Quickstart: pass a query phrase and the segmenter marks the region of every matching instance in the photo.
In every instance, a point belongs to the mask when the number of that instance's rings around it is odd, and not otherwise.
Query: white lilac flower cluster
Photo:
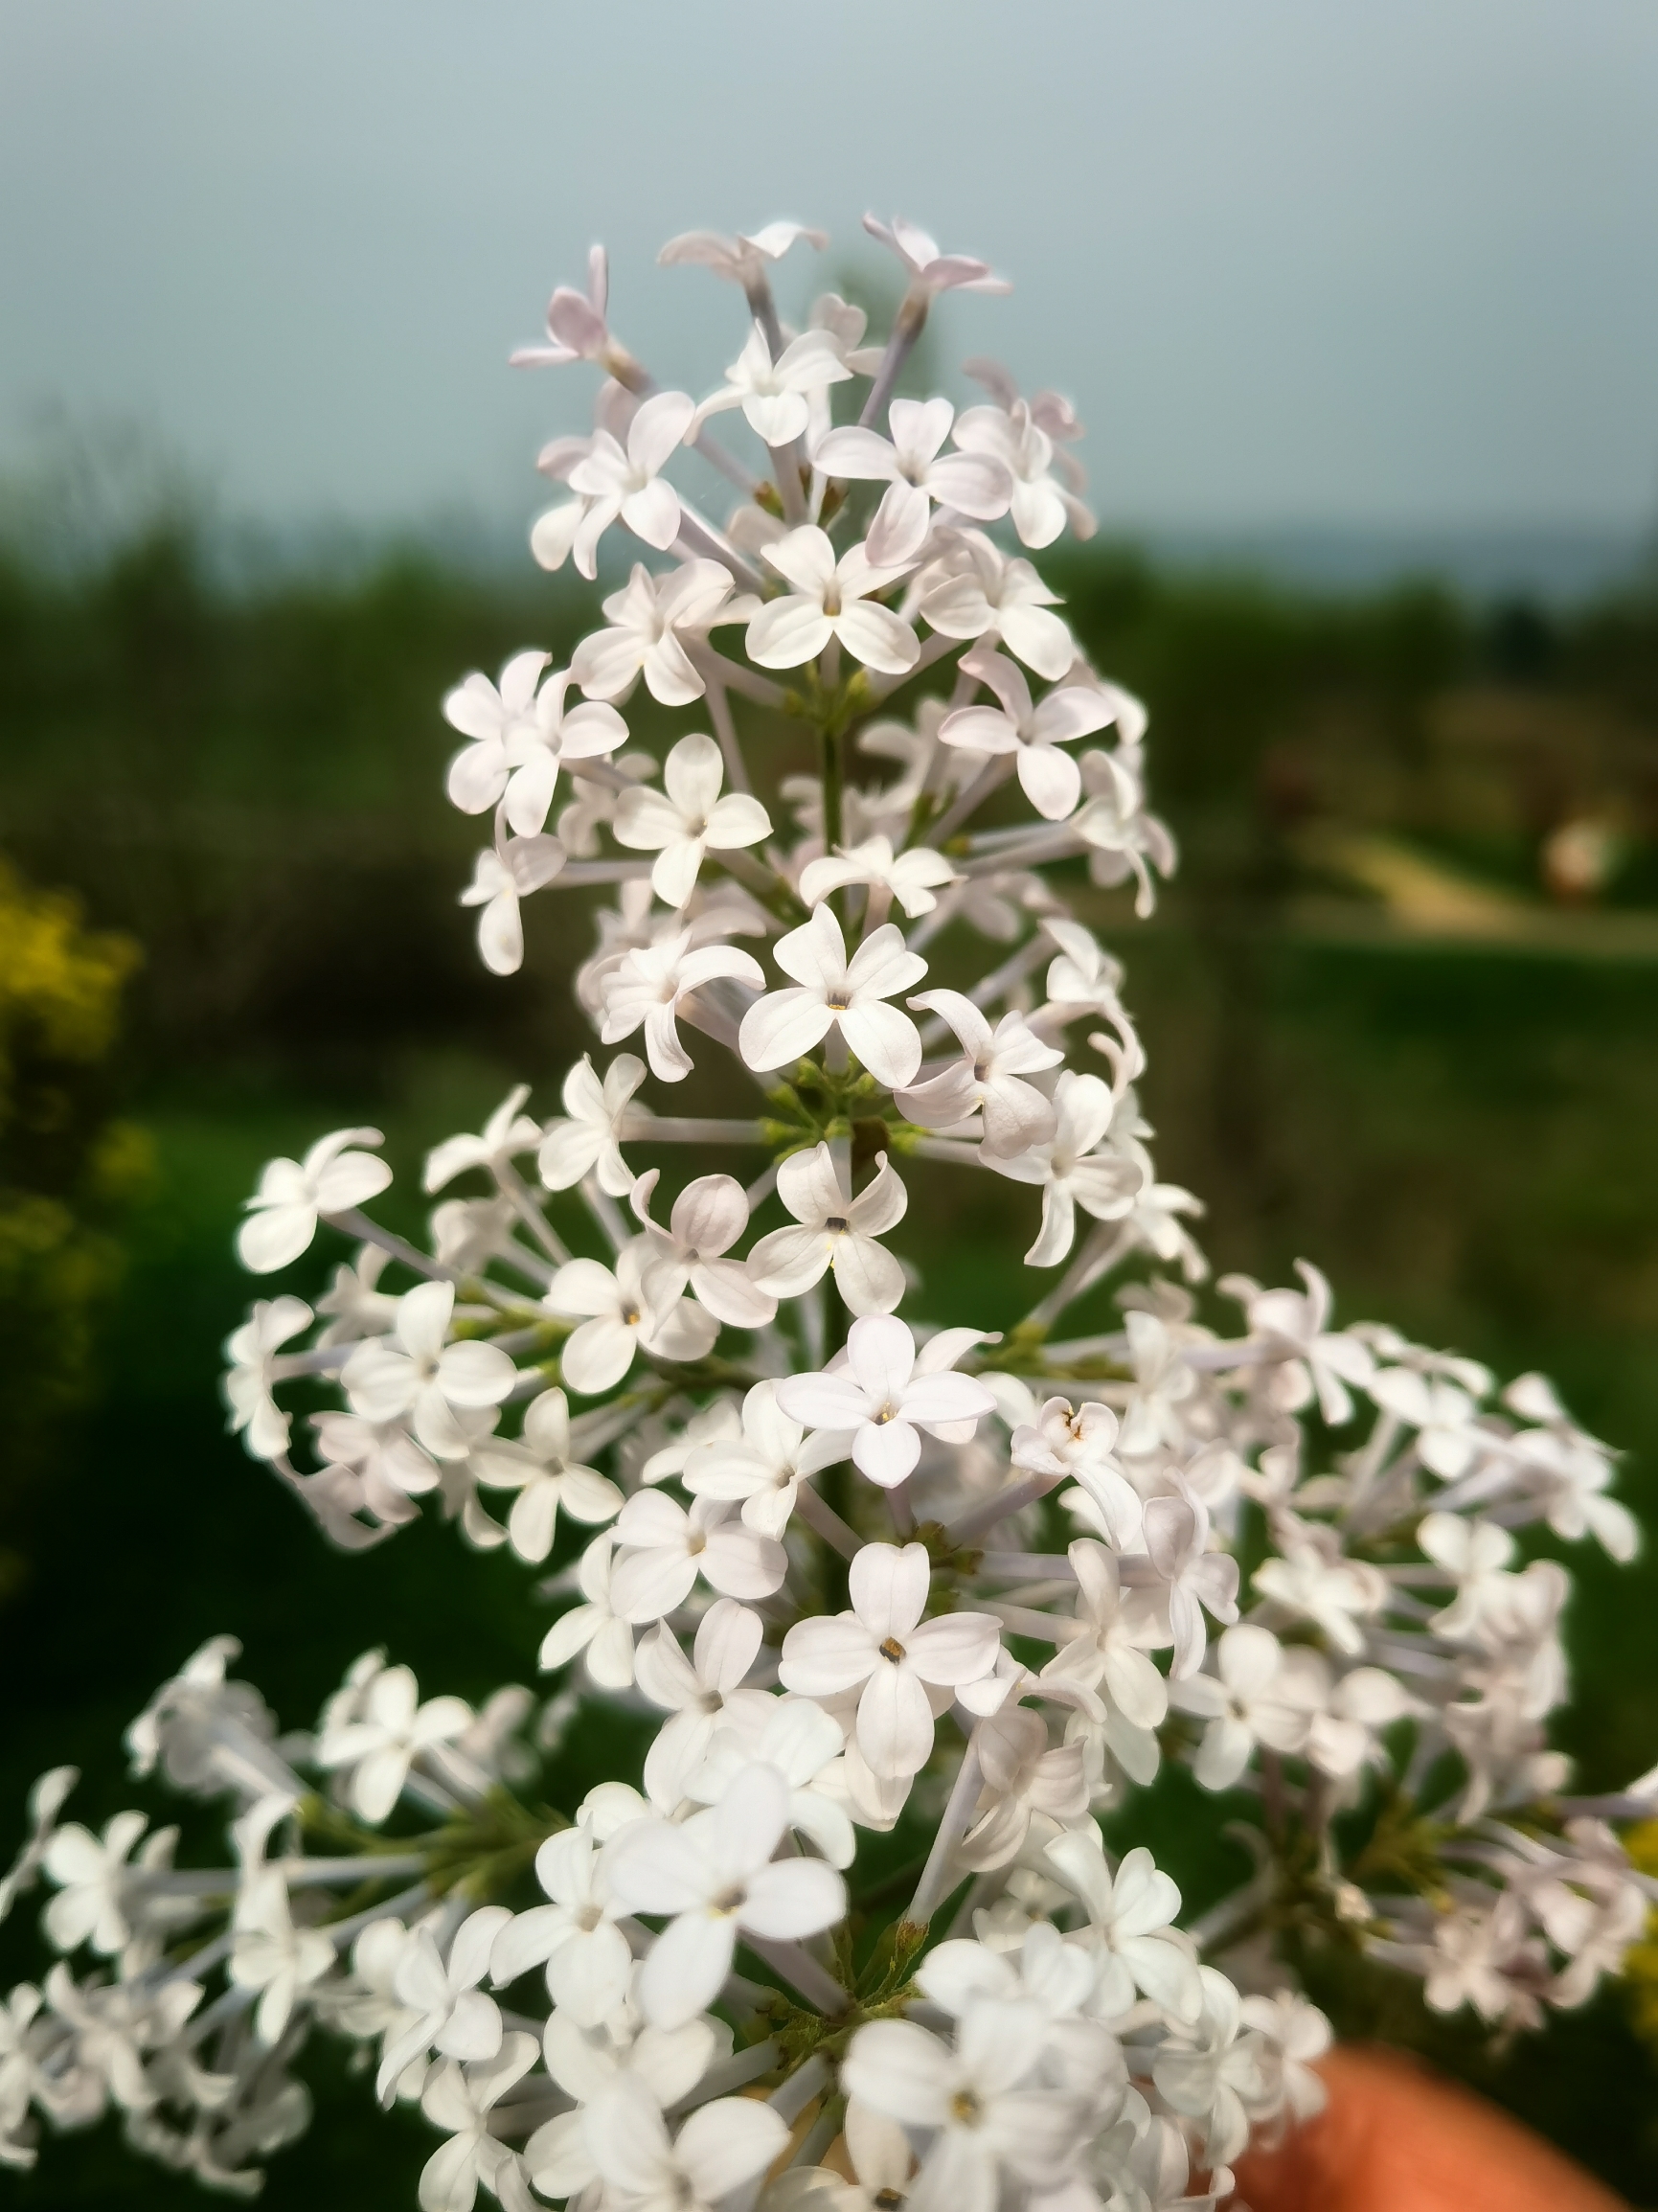
[[[1229,1327],[1197,1318],[1196,1200],[1154,1171],[1120,966],[1060,896],[1053,864],[1149,903],[1171,842],[1146,806],[1143,707],[1088,665],[1027,553],[1088,529],[1069,405],[974,361],[983,405],[894,396],[936,294],[1000,284],[907,223],[871,223],[907,282],[885,344],[835,295],[785,329],[768,269],[808,232],[680,238],[664,252],[737,285],[749,327],[710,398],[660,390],[610,331],[602,254],[524,359],[597,367],[596,428],[541,455],[565,494],[534,528],[536,558],[590,575],[612,533],[646,552],[565,670],[532,650],[451,692],[453,801],[494,825],[468,891],[491,969],[520,965],[523,900],[544,884],[615,886],[576,991],[610,1058],[577,1061],[550,1121],[514,1090],[486,1126],[432,1152],[429,1251],[363,1212],[391,1181],[374,1129],[345,1129],[265,1170],[239,1239],[255,1273],[286,1267],[327,1224],[358,1246],[318,1301],[262,1300],[228,1343],[231,1422],[343,1545],[377,1542],[433,1503],[471,1543],[552,1570],[542,1668],[569,1675],[540,1714],[513,1688],[477,1713],[369,1653],[307,1734],[284,1735],[216,1641],[164,1688],[128,1737],[138,1769],[233,1807],[232,1864],[177,1866],[175,1834],[125,1812],[99,1836],[59,1818],[71,1774],[48,1775],[0,1907],[43,1874],[57,1964],[0,2015],[0,2158],[27,2164],[38,2131],[121,2109],[137,2147],[237,2191],[307,2118],[294,2060],[314,2024],[359,2041],[383,2103],[415,2099],[442,2136],[419,2189],[424,2212],[565,2201],[584,2211],[1170,2212],[1225,2199],[1245,2143],[1315,2111],[1328,2025],[1274,1952],[1345,1946],[1421,1978],[1429,2005],[1508,2027],[1583,2000],[1643,1928],[1649,1900],[1612,1826],[1658,1801],[1658,1774],[1615,1799],[1574,1799],[1544,1727],[1565,1694],[1562,1568],[1518,1549],[1529,1527],[1630,1556],[1637,1532],[1608,1490],[1612,1459],[1533,1375],[1511,1384],[1377,1326],[1338,1326],[1315,1268],[1293,1289],[1222,1279]],[[905,1161],[1028,1184],[1036,1295],[1005,1339],[954,1316],[912,1322]],[[1254,1842],[1249,1879],[1183,1927],[1179,1890],[1134,1837],[1135,1793],[1180,1762]],[[583,1706],[613,1714],[616,1773],[558,1812],[521,1794]],[[729,1116],[671,1114],[640,1094],[692,1073],[733,1080]],[[626,746],[638,687],[691,722],[658,759]],[[1064,1340],[1066,1311],[1127,1262],[1118,1326]],[[669,478],[681,461],[741,494],[721,525]],[[685,1146],[743,1172],[672,1174]]]

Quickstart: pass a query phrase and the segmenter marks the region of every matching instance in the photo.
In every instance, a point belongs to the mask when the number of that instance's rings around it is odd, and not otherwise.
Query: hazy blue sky
[[[514,518],[534,506],[534,448],[553,429],[585,426],[587,374],[509,373],[508,347],[535,335],[551,284],[579,278],[590,239],[611,245],[615,324],[665,379],[709,389],[741,339],[738,296],[697,270],[654,270],[657,244],[691,224],[747,228],[782,213],[824,223],[849,254],[863,208],[904,212],[1015,279],[1013,298],[953,303],[946,336],[1070,390],[1084,411],[1098,504],[1114,519],[1165,525],[1634,523],[1658,509],[1658,4],[1627,0],[0,0],[0,467],[26,453],[42,409],[140,420],[200,466],[238,513],[373,522],[452,508]],[[805,298],[806,255],[784,285]]]

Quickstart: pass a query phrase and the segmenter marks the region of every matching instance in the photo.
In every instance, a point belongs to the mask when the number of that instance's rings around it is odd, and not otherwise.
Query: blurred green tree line
[[[591,620],[591,596],[561,579],[509,585],[409,550],[334,578],[275,574],[261,586],[216,582],[197,535],[181,522],[138,535],[104,563],[57,574],[0,550],[0,846],[37,881],[72,887],[146,947],[136,1034],[160,1066],[256,1058],[308,1066],[379,1063],[390,1041],[463,1033],[528,1050],[551,1019],[543,969],[483,992],[454,895],[476,834],[443,801],[442,694],[467,667],[492,668],[526,640],[566,650]],[[1076,555],[1057,579],[1086,650],[1152,703],[1154,794],[1180,836],[1186,861],[1167,912],[1182,922],[1216,909],[1263,914],[1306,878],[1308,824],[1388,828],[1510,884],[1534,888],[1548,834],[1575,819],[1603,824],[1613,844],[1606,901],[1658,904],[1658,591],[1559,615],[1522,605],[1479,614],[1427,584],[1366,600],[1317,600],[1238,578],[1160,575],[1129,551]]]

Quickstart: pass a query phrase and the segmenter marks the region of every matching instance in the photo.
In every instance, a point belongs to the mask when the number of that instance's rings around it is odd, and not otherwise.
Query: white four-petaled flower
[[[127,1893],[136,1890],[140,1881],[128,1860],[148,1824],[144,1813],[132,1810],[113,1815],[99,1837],[79,1823],[66,1823],[50,1836],[40,1855],[40,1863],[59,1893],[47,1905],[43,1924],[49,1938],[58,1950],[68,1951],[88,1941],[95,1951],[108,1956],[121,1950],[130,1938]]]
[[[1045,2087],[1036,2073],[1041,2049],[1039,2010],[1032,2004],[988,2002],[971,2007],[958,2029],[953,2050],[925,2028],[907,2020],[873,2020],[857,2030],[843,2066],[843,2078],[853,2098],[927,2139],[921,2167],[905,2199],[911,2212],[994,2212],[1009,2180],[1056,2192],[1086,2132],[1092,2105],[1085,2095]]]
[[[631,1911],[668,1916],[668,1924],[651,1947],[639,1978],[639,1999],[647,2020],[669,2029],[694,2017],[715,2000],[729,1972],[739,1932],[764,1940],[797,1941],[832,1926],[846,1911],[846,1887],[840,1875],[818,1859],[772,1859],[788,1824],[789,1788],[777,1769],[758,1764],[739,1770],[717,1804],[676,1826],[656,1818],[626,1826],[606,1848],[604,1866],[612,1890]]]
[[[981,1114],[985,1155],[1013,1156],[1055,1138],[1057,1118],[1052,1100],[1024,1077],[1046,1072],[1063,1063],[1063,1053],[1034,1034],[1021,1014],[1010,1010],[994,1027],[970,998],[955,991],[934,990],[910,999],[910,1007],[938,1014],[955,1034],[964,1057],[924,1082],[896,1092],[895,1102],[907,1118],[928,1128],[946,1128]]]
[[[541,1125],[520,1111],[529,1094],[529,1085],[515,1085],[478,1134],[461,1134],[443,1141],[427,1155],[422,1185],[429,1194],[443,1188],[459,1174],[470,1169],[481,1168],[499,1177],[511,1172],[512,1158],[535,1147],[542,1138]]]
[[[880,673],[902,675],[920,657],[920,644],[909,624],[874,597],[898,580],[905,566],[877,567],[859,544],[838,557],[829,536],[816,525],[803,525],[765,548],[765,559],[794,589],[763,604],[753,616],[747,630],[748,657],[762,669],[791,669],[816,657],[833,638],[857,661]]]
[[[645,1760],[644,1780],[651,1802],[670,1814],[677,1810],[708,1753],[717,1728],[746,1721],[761,1728],[778,1701],[765,1692],[742,1687],[760,1653],[764,1625],[758,1614],[729,1597],[720,1597],[704,1615],[698,1626],[689,1662],[664,1620],[640,1645],[636,1656],[636,1679],[641,1692],[671,1716],[659,1731]],[[705,1792],[704,1802],[720,1792]]]
[[[694,1497],[689,1512],[660,1489],[647,1489],[629,1497],[615,1526],[619,1550],[611,1571],[610,1603],[620,1616],[635,1624],[655,1621],[685,1602],[699,1577],[725,1596],[752,1600],[767,1597],[782,1585],[787,1559],[780,1543],[733,1517],[730,1503],[706,1497]]]
[[[719,1327],[714,1313],[679,1296],[670,1282],[658,1288],[651,1279],[651,1254],[647,1241],[641,1236],[617,1254],[614,1272],[593,1259],[575,1259],[558,1268],[544,1297],[551,1312],[582,1319],[564,1345],[559,1365],[566,1383],[585,1396],[610,1388],[628,1372],[638,1348],[679,1361],[700,1357],[712,1347]]]
[[[601,699],[586,699],[566,705],[572,672],[562,671],[547,678],[537,695],[534,716],[519,718],[508,735],[505,749],[509,770],[503,793],[506,820],[518,836],[534,837],[544,829],[561,767],[584,761],[604,760],[627,740],[627,726],[614,707]]]
[[[944,254],[931,235],[905,217],[895,217],[889,225],[871,214],[863,216],[863,228],[895,254],[907,273],[912,288],[930,295],[948,289],[965,289],[982,293],[1004,294],[1011,288],[1006,280],[996,277],[986,263],[972,257]]]
[[[837,889],[860,883],[897,901],[909,919],[930,912],[937,906],[935,888],[957,880],[955,870],[943,855],[926,847],[912,847],[896,855],[890,837],[878,833],[851,848],[812,859],[802,870],[799,882],[800,898],[813,907]]]
[[[681,1002],[715,980],[729,979],[757,991],[763,988],[764,974],[751,954],[718,943],[693,948],[693,933],[685,929],[657,943],[631,947],[606,981],[601,1033],[605,1043],[616,1043],[643,1027],[650,1071],[662,1082],[681,1082],[693,1064],[679,1037],[676,1018]]]
[[[1102,1220],[1120,1220],[1129,1213],[1143,1178],[1136,1163],[1114,1152],[1098,1150],[1112,1125],[1118,1103],[1110,1087],[1097,1076],[1066,1069],[1057,1078],[1052,1101],[1056,1122],[1052,1135],[1020,1152],[1003,1154],[985,1147],[985,1163],[1013,1180],[1041,1185],[1043,1195],[1041,1221],[1036,1241],[1024,1257],[1028,1266],[1053,1266],[1067,1256],[1076,1236],[1076,1207]]]
[[[396,1805],[416,1761],[431,1748],[452,1743],[472,1723],[472,1709],[461,1699],[444,1695],[420,1703],[415,1674],[404,1665],[377,1669],[363,1690],[355,1714],[334,1726],[325,1726],[318,1739],[316,1762],[326,1769],[346,1768],[345,1787],[350,1803],[363,1819],[376,1825],[386,1818]]]
[[[1054,480],[1054,444],[1024,399],[1015,399],[1010,408],[980,405],[964,411],[956,424],[956,445],[965,452],[998,464],[1011,479],[1009,513],[1021,543],[1038,550],[1054,542],[1069,525],[1079,539],[1093,536],[1096,519],[1076,494]]]
[[[940,728],[941,741],[989,755],[1012,754],[1019,781],[1030,803],[1048,820],[1062,820],[1075,810],[1081,793],[1081,771],[1075,758],[1061,748],[1107,725],[1115,714],[1110,698],[1087,686],[1059,683],[1034,703],[1023,672],[1006,656],[981,645],[963,656],[961,666],[993,691],[1000,705],[968,704],[951,711]]]
[[[683,392],[658,392],[640,403],[627,427],[625,444],[606,428],[595,432],[586,454],[571,468],[568,481],[586,505],[574,533],[573,552],[579,572],[590,581],[596,574],[596,548],[603,532],[619,519],[641,540],[659,551],[670,547],[680,533],[680,498],[660,473],[684,440],[696,411],[694,401]]]
[[[757,1762],[776,1768],[789,1786],[788,1823],[834,1867],[848,1868],[856,1855],[856,1836],[847,1809],[844,1760],[845,1734],[840,1722],[815,1702],[803,1697],[739,1692],[725,1699],[704,1760],[687,1778],[688,1794],[704,1804],[718,1800],[742,1767]]]
[[[756,322],[738,359],[726,370],[727,384],[702,401],[697,410],[697,424],[712,414],[740,406],[751,429],[771,448],[787,446],[805,434],[810,418],[809,396],[852,376],[829,331],[811,329],[789,341],[774,360],[761,325]]]
[[[627,586],[602,603],[610,627],[587,636],[577,650],[571,673],[588,697],[611,701],[628,693],[642,673],[652,696],[664,705],[684,705],[703,696],[706,686],[687,650],[685,640],[700,638],[715,624],[745,619],[755,606],[752,600],[733,601],[733,577],[719,562],[693,559],[666,577],[655,578],[641,564],[634,567]]]
[[[628,1121],[629,1103],[646,1076],[645,1063],[632,1054],[617,1054],[601,1082],[587,1054],[569,1070],[561,1093],[566,1114],[548,1123],[536,1162],[543,1184],[551,1191],[567,1190],[592,1172],[603,1193],[615,1198],[628,1196],[635,1178],[619,1151]]]
[[[276,1271],[303,1254],[314,1237],[319,1218],[349,1212],[383,1191],[393,1179],[387,1163],[354,1147],[383,1143],[378,1129],[359,1128],[337,1130],[310,1146],[303,1162],[279,1157],[265,1164],[256,1195],[245,1202],[249,1216],[238,1233],[238,1252],[244,1266],[259,1274]]]
[[[650,1169],[633,1187],[630,1203],[643,1225],[653,1255],[647,1271],[653,1297],[676,1296],[688,1288],[719,1319],[736,1327],[758,1328],[771,1321],[776,1311],[776,1298],[760,1287],[742,1263],[723,1257],[747,1226],[750,1209],[742,1186],[727,1174],[695,1177],[675,1198],[667,1229],[652,1220],[649,1210],[659,1173]]]
[[[544,1965],[548,1991],[559,2010],[579,2027],[594,2028],[615,2014],[625,1999],[632,1968],[631,1950],[617,1922],[621,1910],[603,1878],[597,1842],[588,1830],[579,1824],[548,1837],[536,1851],[535,1874],[550,1903],[515,1915],[494,1934],[489,1958],[491,1975],[497,1986],[509,1984],[534,1966]]]
[[[484,1485],[516,1491],[508,1524],[509,1539],[519,1557],[534,1563],[545,1560],[551,1551],[560,1510],[574,1520],[590,1525],[611,1520],[622,1508],[624,1494],[610,1479],[574,1458],[568,1402],[562,1389],[553,1388],[539,1394],[526,1408],[521,1436],[517,1441],[491,1438],[471,1452],[468,1464]]]
[[[786,1634],[779,1672],[785,1686],[812,1699],[836,1699],[857,1690],[856,1731],[860,1751],[876,1776],[891,1778],[915,1774],[932,1751],[935,1716],[948,1707],[955,1690],[991,1674],[999,1648],[999,1623],[989,1614],[957,1611],[923,1620],[932,1583],[926,1548],[868,1543],[854,1556],[849,1575],[850,1612],[800,1621]]]
[[[1322,1272],[1303,1260],[1296,1264],[1306,1290],[1264,1290],[1245,1277],[1225,1277],[1219,1288],[1241,1299],[1252,1337],[1260,1338],[1283,1360],[1284,1384],[1273,1394],[1287,1409],[1296,1410],[1315,1394],[1324,1419],[1333,1426],[1351,1420],[1353,1408],[1349,1385],[1368,1385],[1374,1373],[1374,1359],[1362,1339],[1328,1328],[1332,1302],[1329,1285]]]
[[[771,820],[760,802],[743,791],[721,795],[724,768],[718,745],[707,735],[693,734],[679,741],[670,750],[664,770],[664,791],[637,785],[621,794],[613,825],[616,839],[628,848],[657,853],[651,875],[652,887],[667,905],[679,908],[691,898],[706,853],[748,848],[771,833]]]
[[[865,550],[871,562],[879,568],[901,569],[916,560],[927,540],[934,504],[981,522],[1006,514],[1013,490],[1012,477],[1000,459],[980,453],[942,451],[956,414],[948,399],[895,399],[889,411],[890,440],[861,425],[830,430],[813,451],[813,464],[830,477],[881,481],[889,485],[869,530]]]
[[[1287,1695],[1283,1676],[1283,1650],[1277,1637],[1257,1624],[1239,1623],[1225,1630],[1215,1646],[1215,1675],[1196,1674],[1175,1683],[1170,1696],[1177,1707],[1208,1722],[1193,1766],[1200,1786],[1213,1790],[1228,1790],[1244,1771],[1259,1743],[1283,1753],[1299,1751],[1306,1742],[1308,1713]]]
[[[1152,1564],[1164,1585],[1174,1654],[1170,1674],[1177,1678],[1195,1673],[1205,1648],[1204,1611],[1227,1626],[1238,1619],[1237,1594],[1240,1571],[1233,1555],[1210,1548],[1210,1517],[1200,1498],[1188,1488],[1183,1494],[1155,1496],[1147,1502],[1144,1515],[1145,1541]]]
[[[904,1276],[900,1263],[875,1241],[902,1219],[908,1202],[905,1188],[883,1153],[876,1155],[876,1175],[853,1197],[842,1186],[829,1146],[823,1142],[810,1150],[792,1153],[779,1165],[777,1194],[798,1225],[771,1232],[755,1243],[746,1265],[757,1286],[779,1298],[800,1296],[831,1268],[843,1302],[853,1314],[890,1312],[903,1295]]]
[[[920,1033],[911,1017],[886,1002],[926,974],[926,961],[906,948],[901,931],[886,923],[867,936],[849,959],[841,927],[828,904],[819,904],[806,924],[782,937],[772,950],[777,964],[797,986],[767,993],[747,1010],[739,1030],[739,1049],[746,1063],[757,1072],[784,1066],[810,1051],[837,1027],[849,1048],[879,1082],[897,1089],[912,1079],[922,1056]]]
[[[563,847],[552,835],[511,836],[495,846],[483,849],[476,856],[473,880],[460,895],[460,904],[480,907],[479,931],[480,954],[492,972],[511,975],[522,965],[524,946],[520,901],[545,886],[562,871],[566,857]]]
[[[962,531],[946,536],[942,552],[916,579],[920,612],[935,631],[955,638],[1002,642],[1007,650],[1040,675],[1055,683],[1069,673],[1078,655],[1075,641],[1065,622],[1051,610],[1059,601],[1028,560],[1007,558],[983,531]]]
[[[841,1456],[851,1456],[860,1471],[882,1487],[895,1488],[908,1477],[920,1459],[922,1429],[951,1444],[967,1442],[978,1420],[995,1409],[995,1400],[983,1383],[952,1371],[954,1359],[981,1338],[978,1333],[963,1330],[942,1331],[918,1351],[909,1327],[890,1314],[862,1315],[851,1326],[842,1364],[819,1373],[785,1377],[777,1386],[779,1406],[812,1429],[833,1431],[841,1443]]]
[[[273,1394],[282,1347],[313,1320],[311,1308],[296,1297],[285,1293],[273,1300],[256,1300],[245,1322],[226,1340],[224,1351],[231,1363],[221,1385],[230,1412],[231,1431],[242,1433],[248,1450],[257,1457],[273,1458],[287,1448],[291,1417],[277,1406]]]
[[[610,1602],[610,1582],[615,1541],[613,1533],[605,1532],[587,1545],[579,1563],[578,1584],[582,1602],[559,1616],[543,1639],[537,1663],[543,1672],[556,1670],[579,1653],[584,1653],[587,1672],[596,1683],[609,1689],[626,1689],[634,1678],[634,1641],[631,1624],[621,1618]]]
[[[765,1537],[782,1539],[793,1513],[801,1482],[834,1461],[837,1448],[832,1440],[807,1436],[802,1425],[784,1414],[776,1403],[776,1383],[768,1378],[754,1385],[743,1399],[740,1434],[723,1434],[696,1444],[685,1458],[681,1476],[692,1494],[740,1504],[742,1521]]]
[[[447,694],[443,704],[443,718],[469,742],[451,760],[446,787],[452,803],[465,813],[481,813],[500,800],[511,769],[511,741],[519,731],[534,726],[537,686],[551,657],[544,651],[533,650],[517,653],[505,664],[498,685],[477,671]]]
[[[490,2117],[494,2105],[534,2064],[536,2055],[535,2038],[519,2031],[505,2038],[496,2055],[485,2063],[464,2065],[450,2060],[436,2069],[421,2093],[421,2110],[432,2125],[449,2132],[449,2138],[427,2161],[419,2179],[420,2212],[471,2212],[480,2183],[498,2199],[505,2212],[533,2212],[534,2203],[516,2153],[491,2130]]]
[[[788,2143],[788,2126],[768,2105],[749,2099],[722,2098],[702,2106],[682,2122],[671,2139],[660,2107],[644,2082],[627,2072],[585,2109],[582,2125],[597,2178],[603,2183],[603,2201],[628,2212],[715,2212],[780,2157]]]
[[[280,2041],[302,1993],[319,1980],[334,1964],[335,1945],[329,1934],[317,1927],[294,1927],[286,1885],[280,1871],[270,1867],[257,1876],[238,1899],[233,1920],[233,1941],[227,1970],[232,1985],[260,1993],[253,2022],[258,2040],[267,2048]]]
[[[1080,1899],[1091,1919],[1087,1941],[1095,1955],[1097,1978],[1091,2008],[1108,2021],[1132,2006],[1136,1987],[1181,2019],[1196,2018],[1202,1995],[1195,1958],[1171,1931],[1180,1904],[1180,1891],[1170,1877],[1156,1868],[1149,1851],[1138,1846],[1124,1856],[1113,1877],[1096,1831],[1068,1833],[1049,1843],[1044,1857],[1061,1881]]]
[[[394,1326],[388,1336],[367,1340],[352,1351],[341,1371],[341,1380],[355,1412],[373,1421],[387,1421],[408,1416],[419,1442],[441,1459],[462,1458],[478,1439],[464,1418],[499,1405],[511,1391],[517,1375],[511,1358],[493,1344],[478,1339],[448,1340],[456,1294],[451,1282],[419,1284],[398,1299]]]

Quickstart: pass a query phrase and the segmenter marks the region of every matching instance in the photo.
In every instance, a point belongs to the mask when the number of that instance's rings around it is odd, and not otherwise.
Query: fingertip
[[[1256,2151],[1238,2163],[1238,2198],[1256,2212],[1618,2212],[1621,2201],[1538,2136],[1474,2094],[1437,2076],[1408,2053],[1351,2044],[1334,2049],[1318,2067],[1329,2093],[1325,2110],[1272,2150]]]

